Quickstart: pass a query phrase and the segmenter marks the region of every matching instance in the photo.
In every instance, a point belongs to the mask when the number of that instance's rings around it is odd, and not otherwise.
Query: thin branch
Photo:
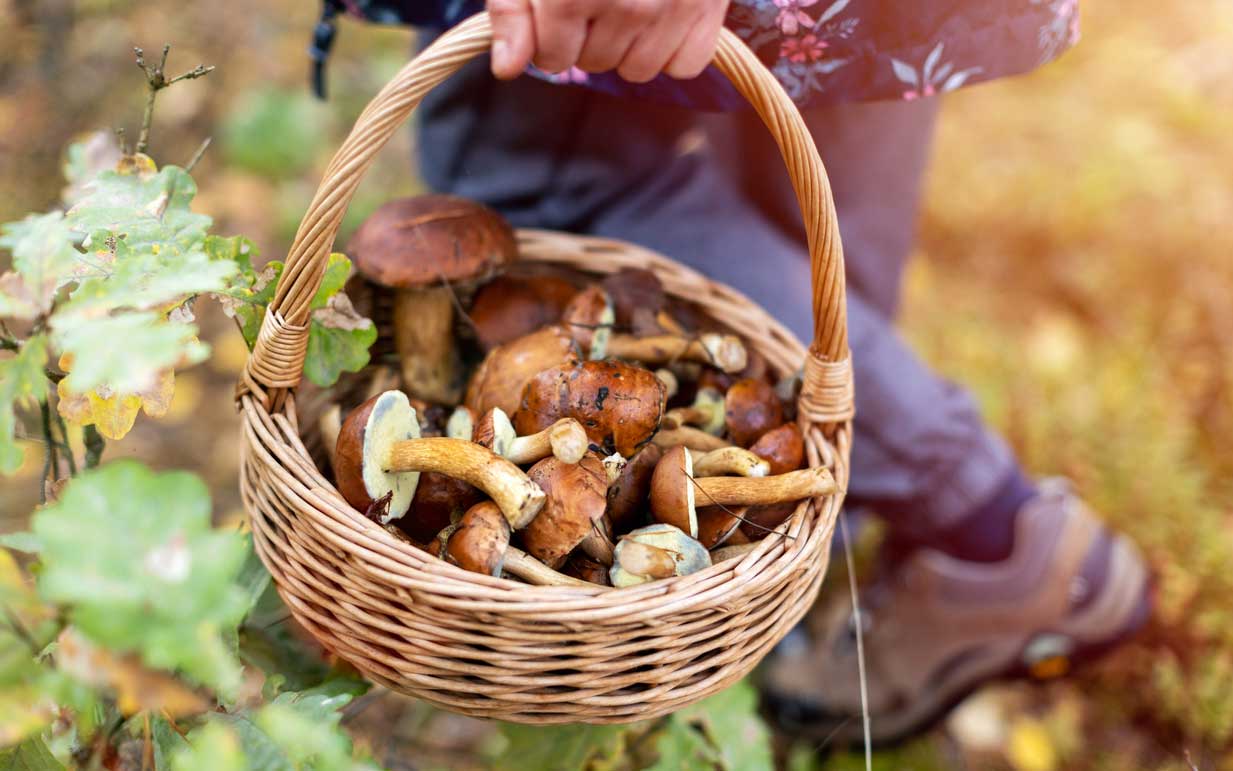
[[[58,474],[58,468],[57,443],[51,431],[50,408],[45,401],[41,406],[42,431],[46,440],[44,467],[40,487],[40,503],[47,504],[47,482],[54,479],[53,475]]]
[[[185,167],[186,172],[191,173],[195,167],[200,161],[212,142],[212,137],[207,137],[201,144]]]
[[[70,476],[76,476],[78,470],[75,455],[72,449],[65,421],[57,408],[53,413],[56,426],[58,427],[63,441],[61,445],[67,460]]]
[[[170,48],[169,44],[164,46],[159,65],[148,65],[145,60],[143,50],[138,47],[134,48],[136,63],[146,76],[147,84],[147,96],[139,136],[134,151],[143,154],[148,148],[150,131],[155,103],[158,92],[179,81],[200,78],[214,70],[213,66],[199,65],[191,70],[168,79],[166,75],[166,63]]]
[[[872,771],[872,758],[871,725],[868,694],[868,686],[863,637],[864,631],[858,590],[850,532],[845,509],[840,509],[839,516],[849,582],[850,595],[853,612],[852,619],[855,627],[858,670],[862,715],[865,763],[866,771]]]

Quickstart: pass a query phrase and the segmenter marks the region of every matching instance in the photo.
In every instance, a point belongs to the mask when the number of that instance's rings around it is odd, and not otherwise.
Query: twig
[[[69,469],[70,476],[76,476],[78,470],[74,452],[71,447],[71,443],[67,431],[67,427],[63,418],[57,408],[54,412],[55,423],[58,427],[63,439],[61,446],[65,454]]]
[[[99,433],[94,425],[86,425],[83,430],[83,438],[85,449],[85,468],[90,469],[98,466],[105,448],[105,441]]]
[[[40,407],[42,423],[42,430],[47,442],[45,450],[45,459],[40,492],[40,503],[47,504],[47,483],[53,474],[58,474],[58,467],[57,444],[51,432],[50,408],[45,401]]]
[[[207,137],[201,144],[185,167],[186,172],[191,173],[195,167],[202,158],[212,141],[212,137]]]
[[[158,92],[181,80],[201,78],[214,70],[213,66],[199,65],[191,70],[168,79],[165,74],[170,45],[164,46],[159,64],[153,66],[146,63],[143,50],[138,47],[134,48],[136,64],[145,74],[147,81],[147,97],[137,144],[133,150],[137,153],[144,153],[148,147],[150,130],[155,102]]]
[[[846,510],[840,509],[839,517],[849,581],[850,592],[856,636],[858,670],[861,700],[866,771],[872,771],[872,752],[870,716],[868,702],[868,691],[863,639],[863,623],[856,580],[854,559],[847,519]]]

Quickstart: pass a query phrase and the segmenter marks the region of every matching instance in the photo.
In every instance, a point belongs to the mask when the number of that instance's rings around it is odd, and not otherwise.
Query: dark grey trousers
[[[517,224],[619,238],[653,248],[749,295],[808,342],[811,324],[809,267],[797,205],[775,147],[753,113],[708,115],[611,97],[574,87],[550,85],[527,78],[500,84],[487,75],[487,61],[477,61],[433,92],[420,108],[419,155],[421,172],[429,187],[483,201]],[[857,402],[850,502],[868,505],[885,517],[898,535],[927,539],[988,499],[1016,463],[1004,443],[986,428],[970,395],[932,371],[908,349],[893,326],[904,266],[912,245],[917,204],[937,107],[934,99],[917,102],[855,105],[807,113],[805,117],[825,162],[835,194],[847,263],[850,341],[854,361]]]

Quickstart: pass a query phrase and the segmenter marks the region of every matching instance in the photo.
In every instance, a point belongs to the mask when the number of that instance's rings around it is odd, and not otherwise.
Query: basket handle
[[[443,34],[409,63],[370,102],[331,161],[298,230],[239,387],[239,394],[256,394],[269,410],[281,403],[284,390],[299,385],[308,343],[310,303],[319,286],[340,224],[359,182],[379,151],[429,91],[475,57],[489,51],[492,37],[489,15],[482,11]],[[803,214],[811,260],[814,337],[805,366],[800,409],[805,416],[822,425],[841,423],[852,418],[852,380],[847,338],[844,273],[841,241],[830,187],[821,159],[801,116],[781,85],[737,36],[723,28],[713,62],[756,110],[779,146]]]

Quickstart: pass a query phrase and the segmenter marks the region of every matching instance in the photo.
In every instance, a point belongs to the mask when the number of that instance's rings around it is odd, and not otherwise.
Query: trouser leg
[[[425,100],[420,138],[421,171],[431,187],[485,201],[519,224],[617,237],[653,248],[743,291],[804,338],[812,329],[807,256],[798,235],[775,224],[725,172],[721,158],[751,148],[706,142],[697,114],[524,79],[501,85],[488,78],[483,61],[471,65]],[[892,292],[883,291],[876,304],[858,289],[863,282],[881,288],[880,272],[858,282],[850,271],[849,325],[858,388],[851,497],[875,506],[901,534],[927,540],[986,499],[1014,465],[1006,446],[985,428],[969,395],[929,370],[904,344],[888,319],[903,259],[898,258]],[[903,227],[895,217],[912,218],[915,209],[890,208],[877,192],[904,183],[898,178],[854,184],[840,177],[871,170],[854,157],[885,151],[874,144],[853,143],[851,164],[835,162],[832,183],[838,190],[863,189],[867,194],[846,196],[846,211],[862,212],[862,206],[881,207],[846,219],[868,222],[870,244],[883,232],[876,226]],[[843,210],[839,217],[851,264],[865,264],[859,231],[849,234]],[[782,175],[782,162],[766,170]]]

